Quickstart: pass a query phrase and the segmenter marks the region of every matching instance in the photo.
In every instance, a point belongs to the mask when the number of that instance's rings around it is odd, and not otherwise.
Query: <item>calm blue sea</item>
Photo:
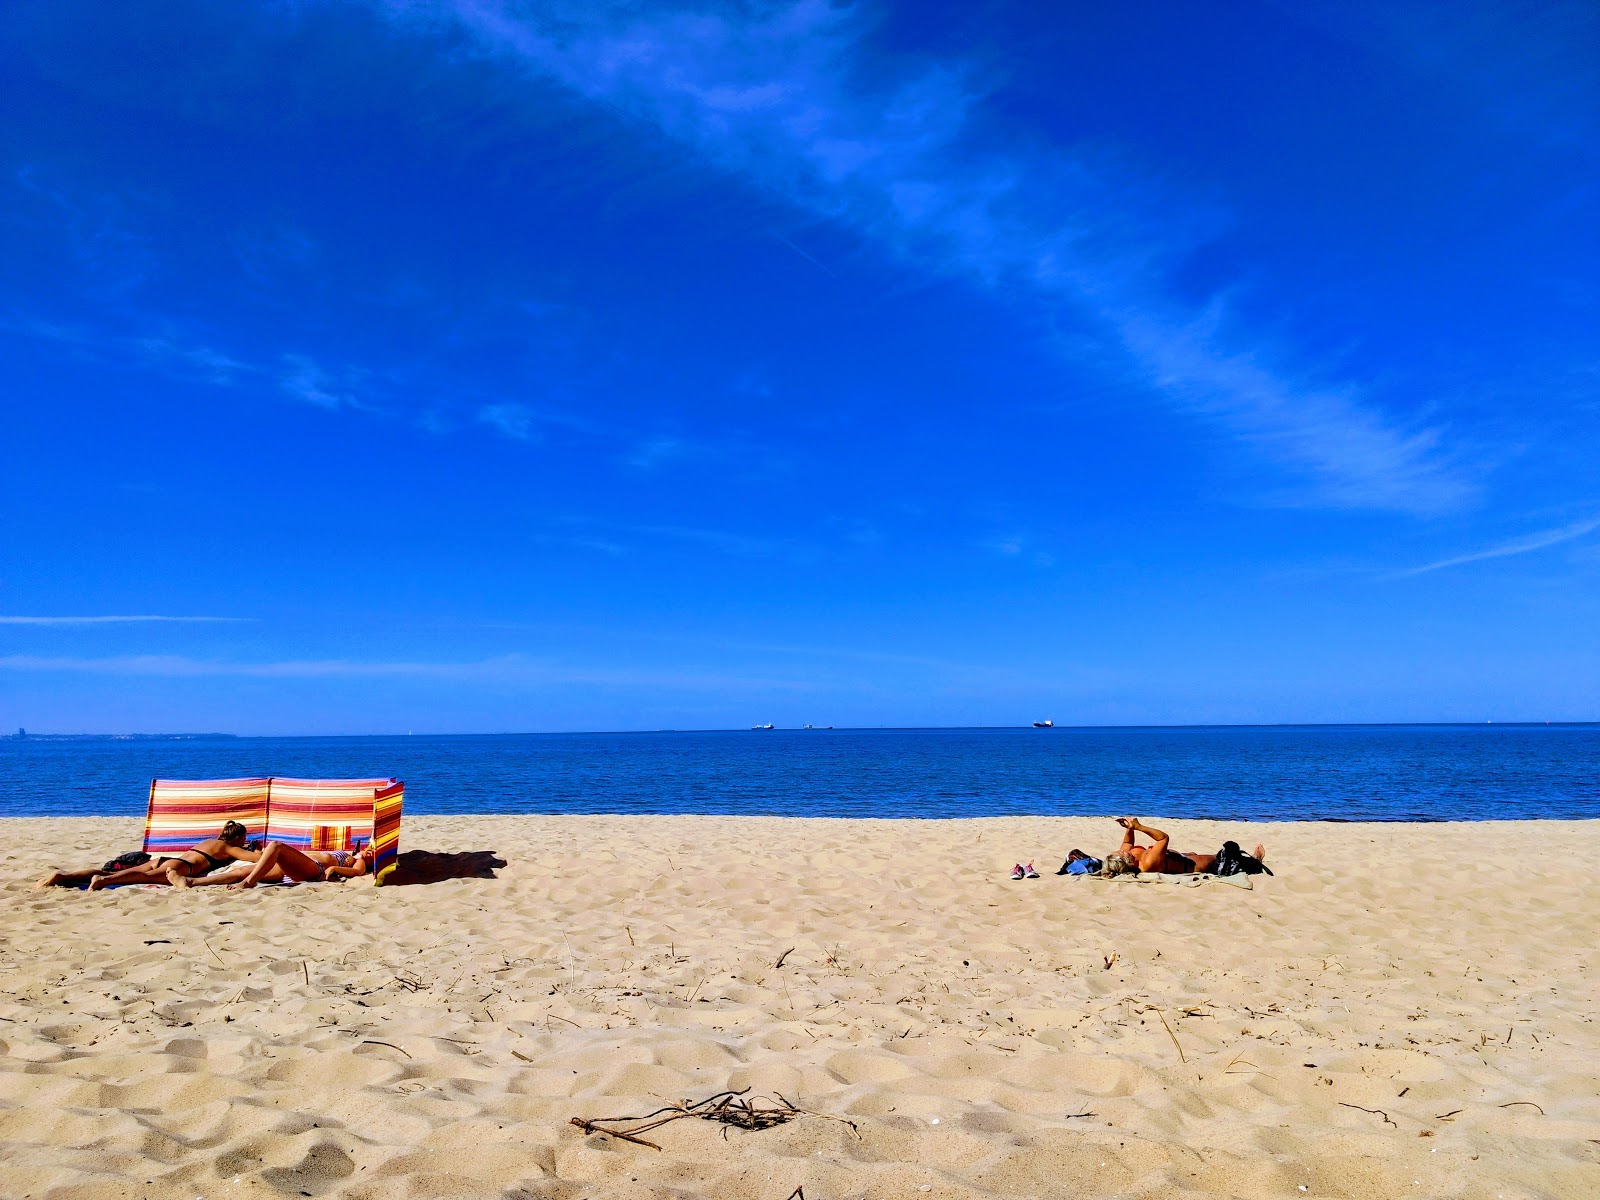
[[[1600,817],[1600,724],[1467,726],[1329,726],[685,732],[321,738],[0,739],[0,815],[143,815],[149,779],[279,775],[306,777],[395,776],[407,782],[406,809],[413,813],[684,813],[875,817],[957,817],[1012,814],[1139,815],[1244,820],[1456,820]]]

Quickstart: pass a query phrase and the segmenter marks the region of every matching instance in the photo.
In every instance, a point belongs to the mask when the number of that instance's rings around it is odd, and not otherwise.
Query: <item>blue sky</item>
[[[0,504],[0,726],[45,731],[416,732],[834,725],[1592,719],[1600,709],[1600,182],[1597,12],[1587,4],[691,5],[446,2],[108,5],[22,0],[0,10]]]

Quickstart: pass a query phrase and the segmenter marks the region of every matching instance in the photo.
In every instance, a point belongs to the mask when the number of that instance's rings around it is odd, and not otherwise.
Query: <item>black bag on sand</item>
[[[132,867],[142,865],[151,860],[151,855],[142,851],[135,851],[125,853],[105,863],[102,869],[108,873],[112,873]]]
[[[1270,876],[1274,873],[1263,863],[1253,856],[1243,852],[1237,843],[1231,840],[1226,842],[1216,858],[1213,873],[1223,876],[1238,874],[1255,875],[1264,873]]]

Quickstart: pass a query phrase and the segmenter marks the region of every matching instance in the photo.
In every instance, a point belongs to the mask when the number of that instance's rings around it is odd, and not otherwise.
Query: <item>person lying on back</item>
[[[1124,831],[1122,844],[1105,859],[1105,872],[1111,874],[1126,873],[1129,867],[1138,872],[1169,874],[1259,872],[1271,873],[1264,865],[1265,848],[1257,843],[1253,856],[1243,854],[1233,842],[1226,843],[1222,851],[1215,854],[1179,852],[1170,849],[1166,832],[1145,825],[1134,817],[1116,819]],[[1152,845],[1137,846],[1136,835],[1141,833],[1152,839]]]

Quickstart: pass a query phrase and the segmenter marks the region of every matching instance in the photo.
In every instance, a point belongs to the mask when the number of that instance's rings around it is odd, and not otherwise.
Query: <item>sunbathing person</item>
[[[1117,823],[1125,830],[1122,843],[1107,860],[1108,864],[1114,857],[1130,861],[1139,872],[1173,874],[1210,873],[1216,868],[1220,854],[1192,853],[1180,853],[1170,849],[1168,835],[1162,831],[1142,824],[1138,818],[1117,818]],[[1254,859],[1259,864],[1264,864],[1265,852],[1263,845],[1257,844],[1254,851]],[[1136,844],[1137,833],[1142,833],[1153,840],[1153,845],[1141,847]],[[1237,852],[1237,844],[1227,843]]]
[[[53,871],[35,882],[34,887],[40,889],[58,886],[84,889],[94,878],[112,874],[127,868],[148,863],[151,859],[150,855],[141,851],[131,851],[118,856],[99,867],[74,870],[61,870]]]
[[[301,850],[275,840],[266,844],[257,860],[248,865],[242,864],[196,882],[202,884],[228,884],[232,890],[250,889],[263,882],[277,882],[287,879],[304,882],[339,880],[364,876],[372,872],[375,855],[370,842],[358,851],[337,851]]]
[[[248,832],[245,826],[235,821],[227,821],[218,837],[205,840],[193,847],[175,854],[155,856],[145,863],[110,872],[94,874],[88,881],[88,891],[124,884],[168,884],[180,887],[187,886],[192,879],[235,861],[254,862],[260,853],[246,847]],[[70,876],[80,873],[59,873]]]

